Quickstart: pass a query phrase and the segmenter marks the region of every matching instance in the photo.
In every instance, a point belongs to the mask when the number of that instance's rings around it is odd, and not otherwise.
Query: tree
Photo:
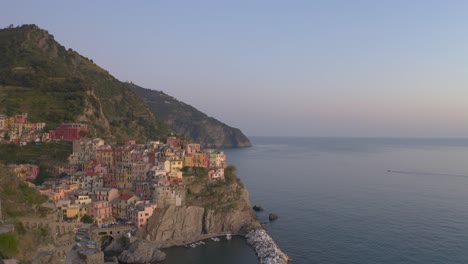
[[[94,223],[94,221],[89,215],[85,214],[81,219],[82,222],[90,224]]]
[[[12,234],[8,233],[3,233],[5,234],[0,234],[0,257],[5,258],[11,258],[15,257],[18,252],[18,245],[16,237]]]
[[[38,177],[36,179],[34,183],[37,185],[41,185],[47,178],[51,178],[51,176],[48,172],[46,167],[42,165],[41,164],[39,171]]]

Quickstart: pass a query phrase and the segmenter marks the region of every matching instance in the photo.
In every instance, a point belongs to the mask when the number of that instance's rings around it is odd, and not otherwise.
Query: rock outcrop
[[[119,262],[124,263],[129,263],[127,264],[133,263],[138,264],[159,262],[163,261],[166,257],[165,253],[157,249],[155,245],[146,241],[142,240],[136,240],[138,241],[132,242],[128,250],[124,250],[118,257]]]
[[[121,238],[113,240],[103,251],[110,254],[117,255],[121,253],[126,249],[129,247],[130,243],[129,239],[127,237],[123,236]]]
[[[79,252],[78,255],[81,260],[81,263],[86,264],[100,264],[104,263],[104,254],[102,251],[96,250],[86,250],[82,252]]]
[[[275,213],[270,213],[269,216],[269,221],[274,221],[278,219],[278,215],[274,214]]]
[[[216,234],[247,234],[250,230],[261,228],[257,220],[255,212],[251,208],[248,193],[246,189],[234,174],[230,181],[228,178],[226,182],[208,183],[194,177],[186,177],[187,188],[190,189],[190,194],[187,194],[186,205],[177,207],[171,206],[155,210],[147,225],[143,228],[139,230],[137,236],[150,241],[161,248],[179,245],[183,245],[196,240],[207,238]]]

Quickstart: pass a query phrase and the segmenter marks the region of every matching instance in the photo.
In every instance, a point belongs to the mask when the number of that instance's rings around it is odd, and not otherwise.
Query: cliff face
[[[195,141],[200,143],[204,148],[221,148],[248,147],[252,146],[249,140],[239,129],[231,127],[201,112],[195,108],[176,99],[162,92],[143,88],[131,83],[124,84],[144,100],[152,111],[156,115],[175,133],[180,135],[184,135]]]
[[[188,190],[186,205],[177,207],[173,206],[157,209],[144,229],[139,230],[138,236],[150,241],[161,248],[185,244],[189,242],[209,237],[210,235],[231,233],[234,234],[247,234],[250,230],[261,228],[251,207],[247,190],[237,178],[231,182],[225,184],[219,183],[211,185],[196,177],[187,177],[187,184]]]

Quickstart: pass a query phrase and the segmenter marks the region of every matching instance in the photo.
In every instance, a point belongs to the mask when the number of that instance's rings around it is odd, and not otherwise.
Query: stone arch
[[[103,250],[109,245],[111,244],[114,239],[114,237],[110,235],[105,235],[100,238],[101,251],[102,250]]]

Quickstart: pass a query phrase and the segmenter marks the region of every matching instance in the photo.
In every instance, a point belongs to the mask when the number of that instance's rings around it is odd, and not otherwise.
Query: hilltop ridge
[[[31,120],[39,120],[47,123],[50,129],[63,122],[80,122],[89,124],[93,130],[94,134],[111,142],[123,142],[129,139],[135,139],[142,141],[168,133],[167,127],[157,119],[144,102],[118,80],[91,60],[79,54],[71,49],[67,49],[58,43],[51,34],[35,25],[23,25],[23,26],[0,29],[0,95],[0,113],[13,114],[20,112],[28,112]]]
[[[141,142],[174,132],[200,143],[205,147],[223,148],[252,146],[249,140],[238,128],[233,128],[162,92],[142,88],[131,83],[123,83],[89,59],[59,44],[50,33],[33,24],[0,29],[0,101],[0,114],[14,115],[23,112],[28,112],[31,122],[47,122],[47,129],[52,129],[62,122],[80,122],[90,125],[92,135],[100,137],[111,143],[123,143],[131,138]]]
[[[250,147],[251,143],[248,138],[244,135],[240,129],[231,127],[220,121],[200,111],[192,106],[180,101],[164,92],[144,88],[126,81],[125,85],[146,102],[153,113],[157,115],[167,126],[177,134],[184,135],[208,148],[217,148]]]

